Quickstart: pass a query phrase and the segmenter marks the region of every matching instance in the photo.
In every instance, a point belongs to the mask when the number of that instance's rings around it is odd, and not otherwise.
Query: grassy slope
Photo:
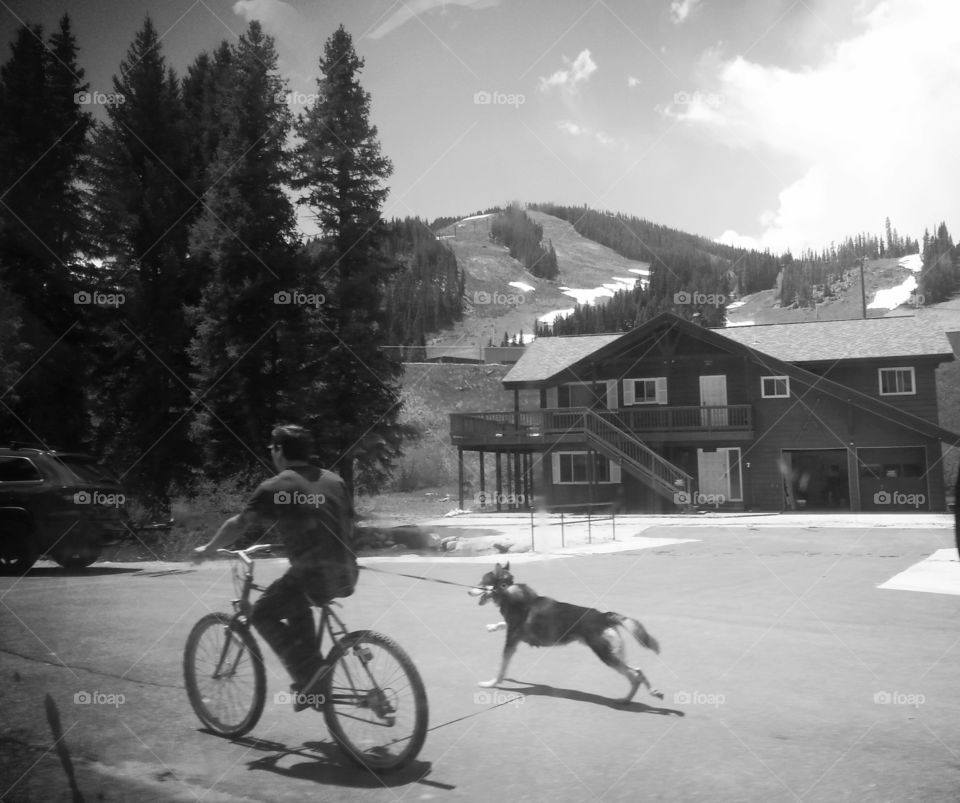
[[[592,288],[611,282],[613,276],[630,277],[629,268],[648,268],[647,263],[626,259],[610,249],[582,237],[567,222],[546,214],[531,211],[527,214],[544,228],[544,241],[552,241],[556,252],[560,273],[555,281],[536,278],[508,254],[507,249],[489,240],[487,221],[482,219],[446,229],[443,234],[456,233],[456,237],[447,241],[454,251],[460,264],[467,272],[466,284],[467,308],[463,320],[450,330],[438,334],[430,339],[431,356],[443,352],[456,356],[477,357],[490,340],[498,346],[504,333],[516,334],[522,329],[525,334],[533,333],[536,319],[553,310],[573,308],[575,300],[561,291],[561,287]],[[516,303],[474,303],[477,292],[513,296]],[[510,281],[520,281],[536,288],[526,292],[510,286]]]

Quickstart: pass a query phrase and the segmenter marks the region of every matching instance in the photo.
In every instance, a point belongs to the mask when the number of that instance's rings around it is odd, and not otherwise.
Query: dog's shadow
[[[540,684],[533,684],[507,677],[504,682],[520,684],[516,687],[504,688],[501,684],[498,688],[524,695],[529,695],[561,698],[579,702],[583,702],[601,705],[617,710],[659,715],[685,717],[685,712],[675,709],[652,706],[635,700],[625,703],[621,700],[581,691],[556,687]]]

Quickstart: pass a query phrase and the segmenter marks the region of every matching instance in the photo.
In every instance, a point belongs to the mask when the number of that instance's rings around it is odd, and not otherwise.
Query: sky
[[[237,38],[254,18],[275,38],[293,109],[301,109],[314,91],[323,43],[342,23],[366,64],[359,80],[371,96],[371,118],[394,168],[383,213],[388,217],[458,216],[509,202],[551,202],[625,213],[706,237],[776,252],[818,249],[860,232],[882,234],[887,216],[900,234],[918,238],[944,220],[956,237],[960,216],[960,2],[949,0],[444,0],[0,0],[0,61],[7,61],[13,32],[24,22],[40,23],[49,34],[64,11],[70,14],[91,93],[108,93],[126,51],[148,13],[162,36],[163,56],[180,75],[200,53]]]

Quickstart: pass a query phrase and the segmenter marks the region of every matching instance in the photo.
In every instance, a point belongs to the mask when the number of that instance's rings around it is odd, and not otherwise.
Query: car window
[[[59,457],[60,462],[66,466],[80,481],[97,483],[100,482],[116,482],[103,468],[92,462],[66,457]]]
[[[0,482],[11,482],[38,481],[42,480],[42,476],[36,466],[29,458],[16,456],[1,456],[0,461]]]

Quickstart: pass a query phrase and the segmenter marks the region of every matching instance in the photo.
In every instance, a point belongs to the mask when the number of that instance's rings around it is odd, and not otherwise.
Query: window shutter
[[[625,379],[623,382],[623,386],[624,406],[635,405],[634,386],[634,379]]]
[[[656,400],[658,405],[667,405],[667,377],[656,377]]]
[[[555,409],[559,407],[558,394],[558,387],[549,387],[546,392],[547,406],[550,409]]]
[[[621,484],[621,467],[616,461],[610,460],[609,474],[611,483],[616,484]]]
[[[607,380],[606,383],[607,398],[606,403],[608,409],[613,410],[618,408],[618,395],[617,380]]]
[[[560,455],[557,453],[551,453],[552,479],[552,484],[557,484],[561,481],[560,472]]]

